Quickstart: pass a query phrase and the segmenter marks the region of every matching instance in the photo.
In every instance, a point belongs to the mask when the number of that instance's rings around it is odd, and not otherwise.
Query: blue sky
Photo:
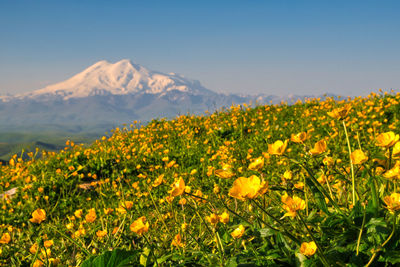
[[[400,90],[400,1],[381,0],[289,1],[282,0],[270,1],[206,1],[151,1],[88,1],[27,1],[1,0],[0,5],[0,94],[31,91],[68,78],[100,60],[116,61],[127,58],[150,69],[165,72],[176,72],[191,78],[200,80],[203,85],[215,91],[229,93],[304,94],[318,94],[329,92],[344,95],[364,95],[378,88]]]

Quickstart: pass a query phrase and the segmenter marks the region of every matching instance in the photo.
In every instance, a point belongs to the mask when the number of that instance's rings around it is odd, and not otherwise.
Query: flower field
[[[126,263],[135,266],[386,266],[400,264],[400,230],[398,226],[400,205],[399,181],[400,177],[400,94],[371,94],[367,97],[341,100],[325,99],[312,99],[292,105],[236,106],[203,116],[181,116],[171,120],[154,120],[142,128],[134,124],[122,129],[115,129],[110,137],[104,137],[89,146],[76,145],[70,140],[60,153],[44,153],[39,160],[33,152],[23,159],[14,156],[7,165],[0,166],[0,266],[108,266]]]

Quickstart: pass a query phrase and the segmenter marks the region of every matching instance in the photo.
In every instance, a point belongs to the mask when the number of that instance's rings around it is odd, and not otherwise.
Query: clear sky
[[[165,72],[175,72],[200,81],[204,86],[217,92],[234,93],[299,94],[318,94],[328,92],[344,95],[364,95],[378,88],[400,90],[400,1],[380,0],[322,0],[308,1],[296,0],[210,1],[206,0],[114,1],[82,1],[0,0],[0,94],[31,91],[68,78],[100,60],[116,61],[127,58],[150,69]]]

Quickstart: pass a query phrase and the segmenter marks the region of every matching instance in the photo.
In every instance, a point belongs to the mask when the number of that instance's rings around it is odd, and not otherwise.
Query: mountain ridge
[[[127,59],[123,59],[115,63],[111,63],[105,60],[100,61],[90,66],[81,72],[65,80],[31,92],[15,95],[15,98],[40,98],[52,96],[60,97],[65,100],[72,98],[79,98],[97,95],[118,95],[142,93],[161,94],[175,90],[192,94],[210,94],[214,92],[202,86],[199,81],[186,78],[184,76],[173,73],[168,74],[148,69]],[[12,99],[14,97],[10,97],[6,100]]]

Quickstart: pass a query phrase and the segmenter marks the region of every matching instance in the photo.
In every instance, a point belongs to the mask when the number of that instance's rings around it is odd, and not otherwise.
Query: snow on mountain
[[[214,93],[203,87],[199,81],[188,79],[180,75],[173,73],[166,74],[160,72],[152,71],[129,60],[125,59],[115,63],[111,63],[104,60],[98,62],[72,77],[66,80],[29,93],[16,95],[17,98],[37,98],[58,96],[66,100],[72,98],[80,98],[97,95],[121,95],[141,93],[154,94],[164,94],[174,90],[195,95],[209,95]]]

